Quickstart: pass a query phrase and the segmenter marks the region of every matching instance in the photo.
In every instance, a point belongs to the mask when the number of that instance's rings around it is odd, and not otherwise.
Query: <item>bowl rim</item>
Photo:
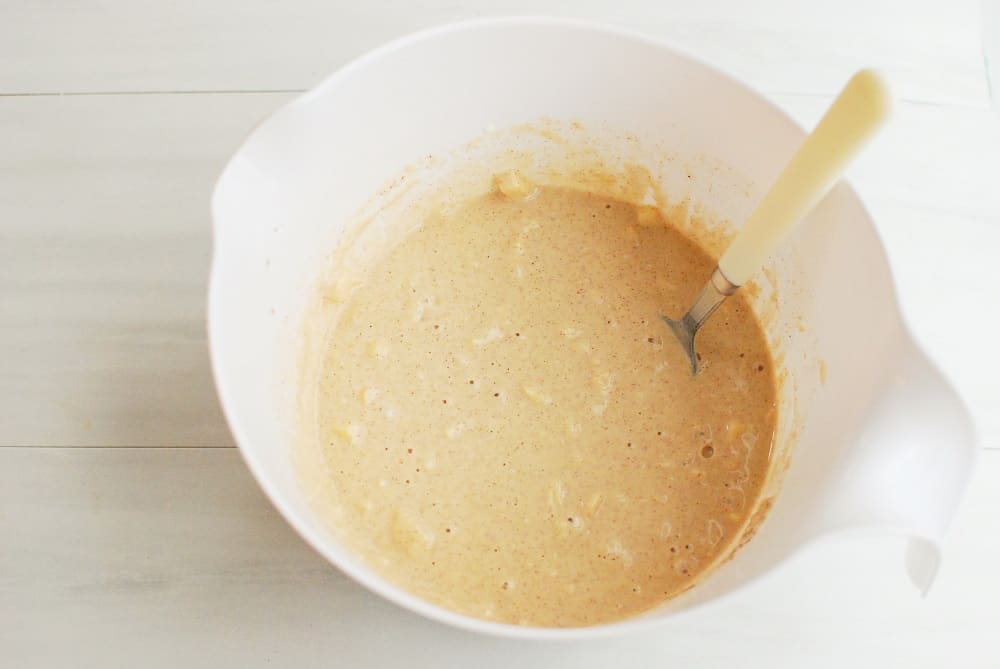
[[[211,369],[222,410],[242,458],[266,496],[284,518],[306,542],[334,567],[360,585],[408,611],[455,628],[505,638],[565,641],[608,637],[660,627],[698,609],[717,604],[735,595],[734,591],[667,616],[657,617],[646,614],[613,622],[583,627],[543,627],[494,622],[459,613],[431,603],[395,585],[359,562],[347,562],[328,548],[322,538],[284,499],[273,483],[266,467],[244,444],[252,441],[232,409],[230,385],[221,366],[220,337],[215,333],[217,318],[213,317],[219,300],[220,269],[219,216],[218,192],[232,165],[266,125],[291,108],[307,104],[356,72],[381,59],[410,46],[456,33],[497,28],[559,28],[616,37],[659,49],[708,71],[731,86],[739,88],[770,108],[780,120],[804,137],[807,132],[784,111],[761,93],[732,75],[669,41],[633,30],[590,20],[560,17],[520,15],[471,19],[447,23],[413,32],[394,39],[347,62],[312,87],[273,111],[250,132],[234,151],[216,181],[211,200],[213,248],[208,285],[207,324]],[[864,203],[845,179],[845,184],[872,226],[884,254],[884,244]]]

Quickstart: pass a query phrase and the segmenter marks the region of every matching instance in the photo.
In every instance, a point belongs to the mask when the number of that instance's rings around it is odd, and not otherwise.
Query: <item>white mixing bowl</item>
[[[443,155],[492,129],[551,118],[635,134],[639,147],[620,147],[640,162],[670,152],[670,165],[686,165],[696,178],[678,178],[678,170],[660,170],[664,191],[701,203],[718,218],[740,222],[800,142],[804,132],[761,96],[726,75],[658,41],[609,28],[564,20],[502,19],[452,25],[399,40],[354,61],[265,121],[238,151],[221,176],[213,198],[215,245],[210,288],[209,329],[213,367],[222,405],[245,460],[267,495],[296,530],[327,559],[366,587],[415,612],[463,628],[512,636],[550,638],[589,636],[653,625],[719,598],[774,568],[808,540],[850,527],[883,528],[913,536],[910,573],[925,588],[937,567],[937,543],[955,511],[974,461],[972,426],[959,399],[915,346],[900,319],[889,267],[874,225],[855,193],[845,183],[837,186],[770,263],[770,278],[780,306],[769,329],[783,352],[782,442],[775,457],[785,458],[797,441],[780,494],[772,485],[773,508],[756,537],[729,562],[688,593],[639,618],[592,628],[548,629],[499,624],[471,618],[429,604],[384,580],[343,548],[302,493],[290,460],[290,440],[295,431],[299,332],[316,280],[358,209],[392,177],[429,154]]]

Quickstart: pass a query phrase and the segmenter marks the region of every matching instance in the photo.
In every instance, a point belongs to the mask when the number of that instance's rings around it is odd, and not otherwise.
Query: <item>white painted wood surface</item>
[[[1000,239],[1000,122],[990,86],[989,57],[998,58],[996,0],[796,2],[792,0],[676,2],[571,0],[446,2],[442,0],[173,2],[7,0],[0,4],[0,666],[295,666],[398,667],[809,666],[1000,667],[1000,412],[1000,351],[992,269]],[[472,16],[540,12],[603,20],[668,38],[748,80],[808,125],[854,68],[871,64],[885,68],[904,99],[893,127],[853,170],[852,178],[875,215],[899,279],[901,302],[916,335],[960,389],[976,416],[984,449],[979,471],[947,547],[941,578],[926,600],[912,591],[902,571],[900,539],[870,535],[816,545],[773,576],[726,604],[648,635],[594,643],[547,645],[479,638],[418,619],[369,595],[328,566],[296,537],[264,499],[239,459],[214,398],[204,338],[204,284],[211,252],[207,200],[216,174],[245,133],[272,109],[361,51],[411,29]]]

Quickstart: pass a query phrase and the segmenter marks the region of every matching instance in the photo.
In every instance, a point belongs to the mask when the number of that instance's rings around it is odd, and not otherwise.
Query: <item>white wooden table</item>
[[[593,667],[1000,667],[1000,362],[993,264],[1000,246],[1000,13],[994,0],[841,0],[836,3],[648,0],[294,1],[4,0],[0,5],[0,667],[94,666]],[[484,638],[444,628],[397,609],[349,582],[298,539],[265,500],[239,458],[217,405],[209,372],[204,330],[205,282],[210,252],[208,197],[216,174],[243,136],[268,112],[366,48],[413,29],[458,18],[529,12],[594,18],[664,36],[747,80],[809,125],[853,69],[870,63],[888,71],[903,99],[895,125],[851,173],[878,222],[900,282],[901,300],[917,336],[957,384],[977,416],[983,450],[978,473],[948,543],[940,580],[925,600],[910,587],[902,567],[902,539],[877,535],[819,545],[727,604],[643,636],[589,643],[545,645]]]

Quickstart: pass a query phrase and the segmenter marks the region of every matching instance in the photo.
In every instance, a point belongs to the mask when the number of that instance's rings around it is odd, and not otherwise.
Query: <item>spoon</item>
[[[810,135],[806,138],[720,258],[708,281],[688,311],[678,320],[660,316],[673,332],[690,360],[692,376],[697,375],[699,368],[695,342],[696,333],[718,307],[761,268],[769,255],[792,229],[829,191],[849,164],[887,119],[891,109],[891,98],[887,84],[875,70],[866,69],[858,72],[851,78]]]

